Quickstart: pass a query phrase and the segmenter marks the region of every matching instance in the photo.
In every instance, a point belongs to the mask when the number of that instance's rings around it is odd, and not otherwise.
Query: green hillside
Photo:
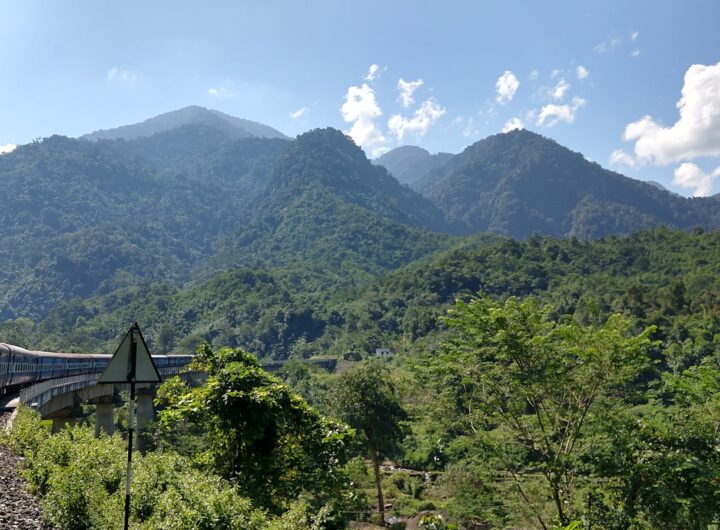
[[[667,226],[686,230],[698,225],[710,230],[720,226],[720,206],[711,199],[685,199],[647,183],[631,179],[607,170],[560,145],[537,134],[524,130],[517,130],[492,136],[471,145],[445,165],[426,174],[413,186],[446,213],[448,221],[462,223],[466,232],[489,231],[517,238],[538,234],[559,237],[597,238],[612,234],[625,234],[656,226]]]

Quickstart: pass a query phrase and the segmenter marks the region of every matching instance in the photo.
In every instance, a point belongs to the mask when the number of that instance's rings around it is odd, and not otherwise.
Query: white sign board
[[[126,334],[117,350],[113,355],[98,382],[99,383],[150,383],[161,382],[161,378],[153,361],[143,337],[137,324],[133,324]]]

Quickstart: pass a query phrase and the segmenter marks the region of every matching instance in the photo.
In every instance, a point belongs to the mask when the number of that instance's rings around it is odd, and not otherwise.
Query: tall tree
[[[434,355],[431,362],[442,391],[452,395],[453,402],[462,409],[468,419],[469,429],[480,437],[492,430],[494,435],[483,438],[488,445],[495,444],[499,459],[507,446],[523,447],[526,456],[519,459],[542,474],[555,508],[555,518],[564,525],[569,524],[573,501],[573,488],[579,473],[578,456],[590,445],[584,436],[588,417],[595,413],[601,400],[605,404],[623,393],[629,383],[635,380],[647,364],[646,350],[650,343],[651,328],[639,334],[633,334],[629,321],[616,315],[602,325],[582,326],[572,320],[557,322],[532,298],[522,301],[512,298],[503,303],[482,297],[466,303],[458,301],[445,322],[453,333],[439,355]],[[524,488],[521,469],[516,455],[505,466],[505,472],[514,479],[522,497],[531,508],[541,527],[549,528],[540,506]]]
[[[381,482],[380,465],[381,454],[387,453],[393,450],[403,437],[403,422],[409,418],[402,406],[391,378],[390,372],[382,362],[375,360],[370,360],[342,373],[336,382],[333,401],[335,411],[340,418],[359,431],[363,436],[368,454],[373,464],[377,492],[378,508],[381,520],[384,524],[384,501]]]

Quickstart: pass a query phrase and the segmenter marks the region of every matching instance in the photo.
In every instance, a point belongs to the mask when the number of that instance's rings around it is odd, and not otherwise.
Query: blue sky
[[[552,138],[603,165],[639,179],[656,180],[685,195],[706,195],[720,191],[720,1],[485,1],[441,2],[396,0],[356,2],[332,1],[181,2],[3,1],[0,24],[0,148],[57,133],[71,136],[134,122],[193,103],[271,125],[292,136],[314,127],[334,126],[350,133],[372,156],[402,144],[420,145],[431,151],[458,151],[483,137],[520,125]],[[683,96],[683,115],[677,106]]]

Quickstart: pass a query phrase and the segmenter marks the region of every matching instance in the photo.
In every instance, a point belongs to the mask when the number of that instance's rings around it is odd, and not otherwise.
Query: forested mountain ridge
[[[440,318],[457,298],[467,299],[480,293],[497,298],[536,296],[560,314],[569,314],[585,322],[613,312],[624,312],[642,322],[661,326],[669,344],[675,344],[667,362],[685,365],[695,348],[717,350],[716,335],[720,334],[720,321],[713,315],[714,308],[720,309],[720,282],[715,272],[720,265],[720,232],[688,234],[661,228],[624,237],[611,237],[587,242],[535,236],[523,242],[492,235],[472,236],[374,280],[349,284],[345,276],[309,264],[270,270],[239,268],[182,289],[156,283],[121,289],[105,295],[61,304],[46,320],[35,325],[7,322],[0,332],[6,336],[26,334],[45,341],[44,346],[92,350],[110,347],[123,323],[136,317],[146,324],[148,341],[164,350],[189,351],[201,341],[243,346],[261,356],[280,358],[317,354],[366,355],[383,346],[399,351],[427,348],[443,330]]]
[[[142,137],[147,137],[190,124],[211,126],[233,139],[249,137],[272,138],[287,138],[285,135],[273,128],[263,124],[231,116],[221,112],[194,105],[159,115],[136,124],[127,125],[112,129],[101,130],[81,136],[81,139],[93,141],[103,139],[123,139],[130,140]]]
[[[0,188],[6,206],[0,214],[0,317],[43,319],[60,300],[98,295],[151,281],[177,286],[199,277],[207,279],[223,269],[239,267],[305,267],[322,275],[343,276],[349,285],[361,283],[454,244],[446,235],[489,231],[522,238],[534,233],[585,239],[661,225],[687,229],[697,226],[716,228],[720,222],[720,202],[714,199],[685,199],[651,185],[610,172],[551,141],[525,130],[497,135],[472,145],[415,183],[424,189],[425,198],[399,182],[383,168],[370,162],[361,149],[340,131],[332,129],[313,130],[291,141],[280,138],[244,137],[202,121],[186,123],[164,117],[159,123],[170,127],[150,136],[125,139],[78,140],[55,136],[23,146],[0,157]],[[409,149],[427,159],[427,152]]]
[[[430,171],[446,164],[454,155],[450,153],[441,152],[433,155],[426,150],[416,146],[401,146],[386,153],[377,158],[373,163],[384,167],[400,182],[411,186]]]
[[[710,230],[720,226],[720,206],[710,199],[686,199],[647,183],[635,180],[605,169],[549,139],[525,130],[517,130],[489,137],[470,146],[441,167],[431,171],[414,184],[414,188],[429,198],[446,213],[448,221],[464,223],[466,232],[490,231],[522,239],[534,233],[562,237],[596,238],[612,234],[626,234],[638,230],[662,225],[686,230],[698,225]]]
[[[399,183],[382,168],[373,166],[360,148],[341,132],[333,129],[317,129],[299,136],[277,161],[264,193],[254,205],[250,213],[252,221],[241,229],[232,248],[221,257],[228,264],[256,265],[264,263],[274,265],[292,262],[321,263],[335,270],[374,272],[396,268],[443,246],[446,236],[427,231],[446,232],[450,229],[444,222],[442,213],[426,199]]]
[[[103,140],[91,142],[56,136],[18,148],[0,159],[0,185],[6,198],[0,233],[0,261],[5,264],[0,275],[0,314],[4,319],[22,315],[40,319],[61,300],[98,294],[149,280],[177,284],[187,281],[201,268],[205,275],[224,267],[304,260],[346,271],[351,283],[357,270],[368,274],[401,266],[444,245],[444,237],[425,231],[423,227],[445,230],[443,215],[421,196],[397,183],[384,169],[372,166],[360,149],[338,131],[315,131],[292,143],[281,139],[248,138],[234,139],[211,126],[191,124],[135,140]]]
[[[403,223],[437,231],[446,231],[448,227],[444,223],[442,213],[428,200],[402,185],[385,170],[374,166],[367,158],[364,152],[348,137],[336,129],[329,128],[314,130],[299,136],[275,166],[269,186],[273,192],[280,191],[286,195],[294,193],[300,187],[313,188],[326,187],[344,200]]]
[[[136,154],[143,151],[144,140],[89,142],[57,136],[23,146],[0,158],[0,186],[5,206],[0,213],[0,316],[42,316],[59,301],[74,296],[85,296],[148,279],[177,283],[188,279],[193,268],[215,253],[218,240],[224,232],[234,233],[244,220],[242,214],[263,185],[273,159],[286,147],[287,141],[249,138],[218,144],[190,165],[182,141],[165,156],[158,148],[153,156],[166,168],[161,171]],[[190,135],[192,144],[198,131],[190,126],[152,138],[159,145],[175,134]]]

